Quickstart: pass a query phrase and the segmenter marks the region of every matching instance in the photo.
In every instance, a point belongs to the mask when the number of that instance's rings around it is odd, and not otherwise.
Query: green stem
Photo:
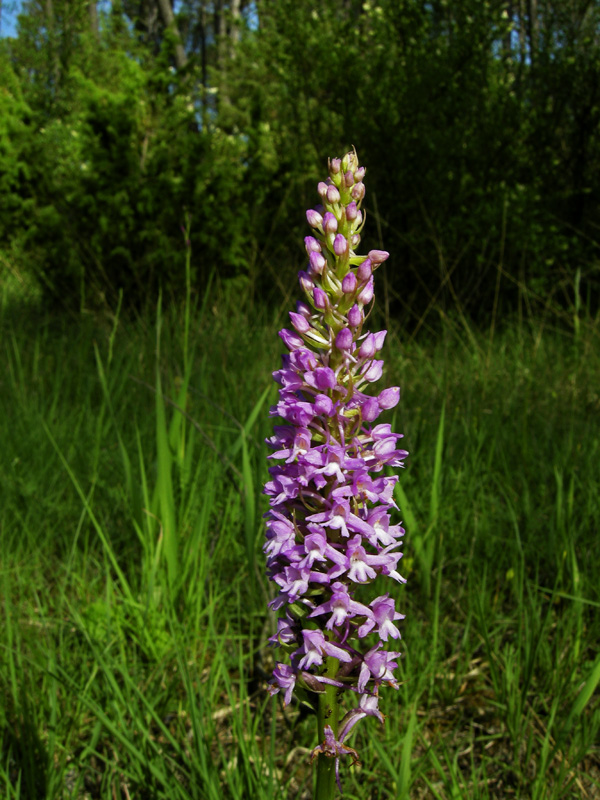
[[[325,739],[324,727],[329,724],[337,739],[338,727],[338,705],[337,690],[335,686],[327,685],[324,693],[319,694],[318,717],[318,729],[319,743],[323,743]],[[335,768],[335,758],[320,753],[318,757],[317,766],[317,779],[315,800],[333,800],[336,791]],[[334,679],[340,664],[338,659],[329,656],[326,661],[327,666],[326,677]]]

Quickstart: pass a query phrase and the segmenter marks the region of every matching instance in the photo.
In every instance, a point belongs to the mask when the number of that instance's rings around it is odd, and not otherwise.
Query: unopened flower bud
[[[315,401],[315,409],[319,415],[326,416],[331,416],[333,412],[334,407],[333,402],[329,396],[321,394],[316,396]]]
[[[384,262],[389,257],[389,253],[387,251],[379,250],[371,250],[368,255],[368,257],[373,265],[376,266]]]
[[[308,294],[312,291],[315,285],[314,282],[307,272],[301,270],[298,274],[299,282],[303,290]]]
[[[287,329],[282,329],[279,333],[279,335],[283,341],[286,347],[291,351],[298,349],[304,346],[304,340],[300,337],[294,332]]]
[[[373,334],[369,333],[365,338],[362,343],[359,349],[357,354],[360,359],[367,359],[372,357],[376,353],[375,340]]]
[[[368,282],[359,294],[357,298],[358,302],[364,306],[371,302],[374,294],[374,284],[372,276]]]
[[[355,291],[357,283],[356,276],[353,272],[349,272],[342,280],[342,291],[347,294],[349,294]]]
[[[298,333],[305,333],[311,328],[310,324],[306,318],[301,314],[293,312],[288,312],[293,326]]]
[[[363,321],[363,313],[358,305],[354,305],[348,312],[348,321],[351,327],[358,327]]]
[[[329,169],[332,174],[337,174],[340,172],[341,164],[341,158],[334,158],[329,161]]]
[[[351,171],[347,171],[344,176],[344,180],[345,184],[348,188],[352,187],[354,184],[354,175]]]
[[[338,189],[332,185],[327,188],[326,195],[327,202],[331,205],[339,203],[341,198]]]
[[[352,150],[344,155],[342,162],[342,167],[345,171],[350,170],[354,171],[357,166],[357,159],[356,155]]]
[[[372,422],[379,416],[380,410],[377,398],[372,397],[368,397],[362,406],[362,414],[363,420],[367,422]]]
[[[326,260],[322,254],[313,250],[310,254],[309,261],[310,271],[316,274],[322,274],[326,264]]]
[[[362,377],[368,382],[372,383],[377,381],[381,377],[383,368],[383,360],[374,360],[364,373]]]
[[[339,257],[343,256],[347,252],[348,248],[348,242],[345,236],[339,234],[335,236],[333,247],[335,254]]]
[[[365,192],[365,188],[363,183],[359,182],[354,185],[351,192],[351,196],[355,201],[359,202],[363,199]]]
[[[346,219],[350,222],[354,221],[357,217],[358,211],[357,206],[355,202],[351,202],[346,208]]]
[[[323,391],[334,388],[336,384],[336,379],[334,371],[329,367],[319,367],[313,372],[314,381],[314,385],[319,389]]]
[[[375,342],[376,352],[382,349],[387,333],[386,329],[373,334]]]
[[[389,387],[381,392],[378,397],[379,407],[386,410],[394,408],[398,404],[400,397],[400,388],[396,386],[394,387]]]
[[[360,243],[361,238],[359,234],[354,234],[351,238],[351,242],[352,248],[357,248]]]
[[[313,297],[314,303],[316,308],[320,310],[325,310],[328,306],[328,298],[326,293],[319,287],[315,286],[313,293]]]
[[[328,185],[324,182],[322,181],[318,183],[317,189],[320,196],[324,199],[325,199],[328,189]]]
[[[305,244],[305,249],[308,256],[312,252],[321,252],[321,244],[312,236],[306,236],[304,240]]]
[[[309,225],[314,228],[318,229],[322,229],[323,218],[319,212],[314,209],[308,209],[306,213],[307,220]]]
[[[304,317],[309,320],[312,315],[312,310],[305,302],[298,300],[296,304],[296,312]]]
[[[372,273],[372,266],[370,261],[367,257],[367,259],[361,263],[357,270],[357,278],[360,283],[364,283],[371,277]]]
[[[355,171],[354,176],[356,182],[358,182],[362,181],[366,173],[366,169],[363,165]]]
[[[326,212],[322,219],[323,227],[325,233],[331,234],[337,232],[338,224],[336,219],[334,215],[330,212]]]
[[[337,348],[344,351],[349,351],[352,345],[353,341],[353,336],[352,331],[348,328],[342,328],[338,333],[336,337],[335,343]]]

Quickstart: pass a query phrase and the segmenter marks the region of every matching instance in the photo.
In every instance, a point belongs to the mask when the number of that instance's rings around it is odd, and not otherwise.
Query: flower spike
[[[354,151],[329,161],[329,177],[318,185],[321,204],[305,213],[312,232],[304,241],[309,264],[298,276],[304,298],[289,315],[292,328],[279,333],[288,351],[274,377],[279,385],[279,400],[270,413],[284,420],[266,442],[272,448],[270,478],[264,489],[271,505],[266,515],[266,551],[268,576],[278,588],[270,607],[280,611],[277,632],[269,641],[289,653],[289,663],[277,663],[269,687],[271,694],[282,693],[287,706],[296,688],[311,692],[319,712],[319,743],[312,754],[319,757],[317,793],[319,800],[330,799],[339,779],[339,758],[349,755],[356,764],[358,753],[343,743],[359,721],[369,716],[385,721],[378,707],[380,686],[399,687],[394,674],[400,654],[390,647],[401,635],[396,623],[404,618],[396,609],[389,587],[405,581],[398,571],[402,526],[391,521],[396,508],[392,493],[398,476],[389,476],[385,468],[403,466],[408,452],[397,447],[401,434],[393,433],[389,424],[374,421],[400,401],[400,388],[393,386],[374,393],[371,388],[382,376],[383,362],[379,357],[387,331],[370,332],[363,330],[374,295],[374,272],[388,259],[387,251],[371,250],[366,257],[355,252],[363,223],[364,172]],[[360,588],[375,582],[389,585],[387,591],[373,591],[370,600],[354,597]],[[340,720],[339,696],[356,697]]]

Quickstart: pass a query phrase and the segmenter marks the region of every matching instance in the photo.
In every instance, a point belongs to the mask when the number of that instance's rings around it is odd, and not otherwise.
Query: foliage
[[[297,245],[304,221],[296,210],[306,205],[326,152],[344,152],[352,143],[371,168],[370,183],[378,188],[367,209],[378,224],[369,226],[374,247],[383,238],[398,261],[386,285],[387,303],[414,325],[440,300],[475,316],[509,310],[532,289],[540,299],[570,307],[577,270],[585,300],[597,304],[600,161],[600,51],[596,34],[600,11],[594,4],[555,0],[524,4],[472,0],[452,2],[324,0],[318,7],[298,2],[186,2],[168,26],[153,2],[112,4],[103,11],[77,0],[30,1],[20,18],[18,37],[1,42],[3,129],[0,150],[3,197],[0,212],[0,250],[17,268],[30,268],[50,296],[70,305],[115,305],[121,288],[127,305],[143,306],[162,286],[166,297],[182,296],[181,227],[190,214],[194,282],[200,291],[217,265],[221,276],[245,282],[246,291],[284,295],[303,257]]]

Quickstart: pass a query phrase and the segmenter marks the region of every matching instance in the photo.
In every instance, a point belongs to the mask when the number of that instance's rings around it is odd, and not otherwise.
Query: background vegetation
[[[353,741],[363,765],[343,770],[344,798],[370,798],[600,798],[599,706],[600,336],[598,297],[600,10],[586,0],[323,2],[187,2],[47,0],[24,3],[16,35],[0,43],[0,797],[26,800],[310,798],[315,722],[300,706],[284,708],[264,691],[274,656],[264,645],[273,628],[261,550],[268,415],[281,348],[277,335],[297,294],[295,274],[303,265],[304,209],[316,202],[315,181],[323,177],[326,159],[354,145],[367,168],[367,247],[384,246],[393,255],[378,274],[375,325],[388,327],[386,382],[402,385],[403,400],[391,420],[411,453],[396,495],[407,530],[400,608],[405,614],[401,689],[382,696],[387,725],[363,723]]]
[[[247,292],[282,296],[302,259],[303,209],[313,201],[314,182],[321,177],[325,156],[355,145],[369,172],[370,245],[384,241],[397,260],[387,276],[386,298],[407,325],[415,325],[431,304],[455,305],[485,318],[495,304],[508,311],[525,286],[535,303],[570,305],[576,274],[592,307],[597,307],[600,161],[600,7],[589,0],[461,0],[357,2],[353,0],[325,0],[319,3],[182,0],[175,18],[168,0],[128,0],[97,5],[93,0],[25,1],[16,38],[4,39],[0,51],[0,254],[12,270],[28,274],[59,304],[116,307],[120,289],[128,306],[155,300],[159,286],[167,296],[182,294],[181,226],[190,214],[194,289],[201,293],[214,267]]]

